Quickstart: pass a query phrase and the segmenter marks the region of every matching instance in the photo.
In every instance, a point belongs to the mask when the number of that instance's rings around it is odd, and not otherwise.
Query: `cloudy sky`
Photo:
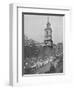
[[[46,27],[47,21],[47,17],[49,16],[37,15],[24,15],[24,33],[27,37],[28,36],[29,39],[32,39],[39,42],[43,42],[44,40],[45,30],[44,30]],[[49,19],[50,24],[51,22],[52,34],[52,38],[54,43],[63,42],[63,16],[51,16],[50,14]]]

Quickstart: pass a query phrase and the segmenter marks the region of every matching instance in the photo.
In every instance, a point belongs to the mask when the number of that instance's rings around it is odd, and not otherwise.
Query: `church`
[[[28,43],[25,43],[25,48],[24,49],[25,55],[28,56],[33,57],[31,56],[37,57],[41,57],[42,58],[46,56],[48,57],[53,56],[55,56],[55,50],[56,46],[57,45],[53,44],[52,35],[52,30],[51,25],[49,21],[49,17],[47,17],[46,29],[45,27],[44,32],[45,32],[44,35],[44,41],[41,43],[35,42],[37,41],[30,40],[26,40],[24,41]],[[30,43],[33,43],[34,41],[35,46],[32,44]],[[26,55],[26,54],[27,54],[28,55]]]
[[[43,44],[43,47],[40,47],[40,51],[39,56],[44,57],[45,56],[49,56],[47,57],[51,56],[55,56],[55,47],[53,46],[57,46],[53,44],[52,35],[52,30],[51,25],[49,21],[49,17],[47,17],[47,22],[45,30],[44,28],[45,32],[44,38],[45,37]]]

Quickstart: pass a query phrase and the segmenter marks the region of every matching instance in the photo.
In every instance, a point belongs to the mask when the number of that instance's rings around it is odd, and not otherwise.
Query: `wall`
[[[8,89],[6,90],[15,89],[24,89],[22,90],[26,89],[24,90],[28,89],[29,90],[29,89],[36,90],[34,89],[38,90],[39,88],[39,90],[43,89],[43,90],[47,89],[48,90],[50,89],[53,90],[55,89],[60,90],[58,89],[62,90],[66,89],[69,90],[73,90],[74,76],[73,78],[74,74],[74,70],[72,70],[71,74],[72,72],[72,83],[66,83],[62,84],[64,83],[61,83],[57,84],[59,83],[53,84],[49,83],[45,85],[41,85],[43,84],[32,86],[34,85],[30,86],[26,86],[22,88],[21,87],[17,88],[19,87],[15,87],[13,88],[9,86],[9,4],[12,3],[16,3],[14,2],[19,3],[20,3],[20,1],[23,3],[23,2],[30,5],[32,4],[42,6],[42,5],[51,6],[49,5],[57,6],[61,6],[68,7],[72,8],[71,23],[72,30],[69,32],[71,32],[70,35],[71,33],[70,37],[71,35],[70,39],[71,37],[71,42],[70,46],[72,46],[68,49],[70,49],[70,56],[73,61],[72,62],[72,69],[74,68],[74,56],[73,58],[74,54],[73,56],[74,52],[73,54],[74,46],[74,41],[73,37],[74,39],[74,33],[73,35],[74,31],[73,28],[74,24],[73,26],[74,21],[73,23],[74,17],[73,18],[74,14],[74,4],[73,0],[5,0],[1,0],[0,3],[0,42],[1,40],[0,47],[0,89]]]

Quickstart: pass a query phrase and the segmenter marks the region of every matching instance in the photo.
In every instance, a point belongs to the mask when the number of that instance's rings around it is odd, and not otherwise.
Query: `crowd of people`
[[[38,69],[43,67],[49,63],[50,63],[49,65],[51,65],[50,68],[52,67],[54,67],[54,69],[57,69],[57,68],[59,65],[58,65],[59,63],[62,59],[61,58],[57,58],[53,56],[50,56],[50,57],[46,56],[42,58],[42,57],[31,57],[31,58],[29,58],[28,57],[25,59],[25,61],[24,61],[24,73],[31,73],[32,74],[32,73],[36,73],[36,71],[38,71]],[[49,69],[50,70],[50,69]],[[50,71],[49,72],[50,72]]]

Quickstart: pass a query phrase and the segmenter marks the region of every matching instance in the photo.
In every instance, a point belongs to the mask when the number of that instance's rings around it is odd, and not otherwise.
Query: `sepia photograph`
[[[63,62],[64,64],[63,57],[63,29],[64,15],[58,14],[51,14],[29,13],[22,13],[22,32],[23,30],[22,37],[22,55],[23,53],[22,58],[22,75],[35,74],[50,74],[59,73],[63,73]]]

